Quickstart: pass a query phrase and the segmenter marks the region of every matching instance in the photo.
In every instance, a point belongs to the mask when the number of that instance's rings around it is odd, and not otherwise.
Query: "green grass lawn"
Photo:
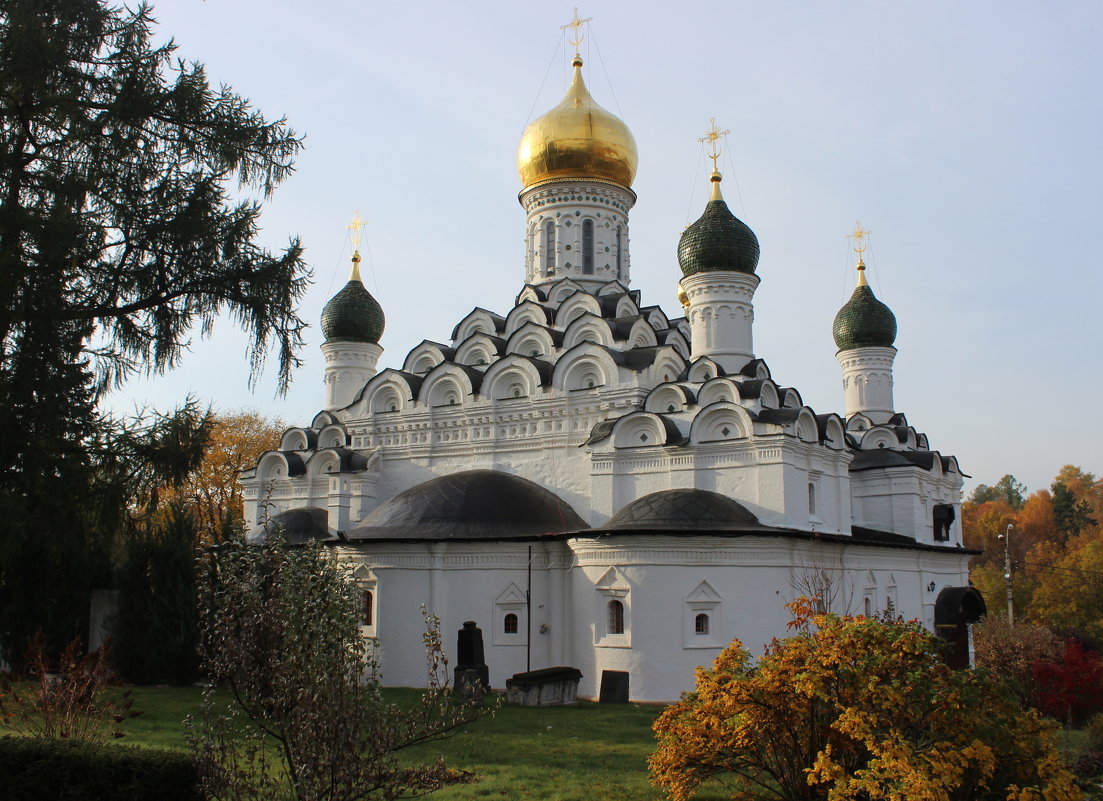
[[[649,784],[646,758],[656,743],[650,726],[661,710],[655,706],[584,704],[575,707],[538,709],[503,706],[493,715],[480,719],[451,738],[405,751],[403,758],[412,762],[431,760],[442,754],[450,767],[474,773],[475,781],[443,790],[431,796],[442,801],[457,799],[529,798],[544,801],[629,801],[656,801],[664,795]],[[181,720],[199,708],[201,691],[194,688],[137,687],[133,689],[134,708],[144,713],[126,724],[127,736],[118,742],[182,750],[187,748]],[[388,700],[401,704],[412,703],[417,697],[417,690],[387,690]],[[699,801],[718,801],[731,796],[717,791],[702,791]]]

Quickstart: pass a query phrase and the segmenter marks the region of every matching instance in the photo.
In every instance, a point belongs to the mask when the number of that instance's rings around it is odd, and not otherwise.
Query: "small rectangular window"
[[[361,626],[372,626],[374,623],[374,599],[372,590],[366,589],[362,591],[361,614]]]

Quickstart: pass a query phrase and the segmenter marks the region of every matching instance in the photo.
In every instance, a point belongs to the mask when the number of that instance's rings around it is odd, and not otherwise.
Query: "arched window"
[[[608,613],[607,628],[608,634],[624,634],[624,607],[622,602],[618,600],[609,600],[607,607]]]
[[[503,623],[503,633],[508,634],[514,634],[518,633],[518,615],[513,613],[508,613],[504,616]]]
[[[810,515],[816,514],[816,491],[815,484],[810,482],[808,485],[808,511]]]
[[[527,235],[526,244],[526,266],[527,270],[532,271],[534,267],[534,256],[536,244],[536,228],[535,224],[530,224]]]
[[[372,590],[366,589],[362,591],[361,602],[361,626],[370,626],[374,625],[374,599]]]
[[[696,635],[709,635],[709,615],[705,613],[700,613],[695,616],[694,625]]]
[[[544,267],[546,275],[553,275],[555,271],[555,222],[550,220],[545,223],[544,230]]]
[[[868,596],[863,599],[863,614],[867,617],[871,617],[873,613],[873,606],[872,599]]]
[[[622,270],[622,228],[618,225],[615,232],[616,236],[615,244],[616,248],[616,268],[617,278],[620,279]]]
[[[583,255],[583,273],[589,275],[594,273],[594,238],[593,221],[588,219],[583,221],[582,239]]]

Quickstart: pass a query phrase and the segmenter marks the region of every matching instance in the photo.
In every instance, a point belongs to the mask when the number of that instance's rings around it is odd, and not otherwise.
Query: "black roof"
[[[586,523],[570,505],[548,490],[524,478],[492,470],[472,470],[433,479],[406,490],[382,504],[357,528],[346,533],[349,541],[382,539],[433,540],[483,540],[523,538],[586,528]]]
[[[760,524],[756,516],[735,500],[719,493],[700,489],[671,489],[648,494],[628,504],[613,516],[599,531],[631,529],[657,530],[666,529],[696,532],[702,530],[759,528]]]

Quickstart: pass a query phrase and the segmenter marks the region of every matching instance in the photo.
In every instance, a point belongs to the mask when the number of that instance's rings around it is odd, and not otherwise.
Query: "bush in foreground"
[[[189,741],[196,758],[202,788],[212,800],[290,798],[299,801],[361,801],[422,795],[469,778],[446,767],[441,760],[413,766],[402,764],[396,755],[403,749],[451,735],[490,709],[452,699],[436,620],[427,620],[428,687],[415,707],[401,709],[383,700],[374,654],[359,631],[358,593],[333,551],[317,543],[289,547],[275,532],[259,543],[230,541],[207,553],[200,595],[200,624],[202,664],[212,680],[227,688],[233,701],[221,706],[209,694],[200,719],[190,721]]]
[[[738,640],[722,652],[709,670],[698,669],[696,690],[666,710],[654,725],[660,745],[650,759],[653,781],[665,788],[676,801],[693,798],[702,782],[715,778],[731,782],[732,798],[744,800],[825,801],[896,799],[926,801],[1007,799],[1011,801],[1074,801],[1082,796],[1071,773],[1064,767],[1055,745],[1055,724],[1022,707],[1002,681],[982,670],[951,671],[943,662],[941,644],[919,624],[897,619],[811,615],[811,606],[796,603],[798,634],[772,642],[758,663]]]
[[[203,801],[197,787],[196,772],[190,756],[185,753],[77,741],[10,736],[0,738],[0,795],[7,801],[42,801],[46,799],[64,799],[73,801]]]

